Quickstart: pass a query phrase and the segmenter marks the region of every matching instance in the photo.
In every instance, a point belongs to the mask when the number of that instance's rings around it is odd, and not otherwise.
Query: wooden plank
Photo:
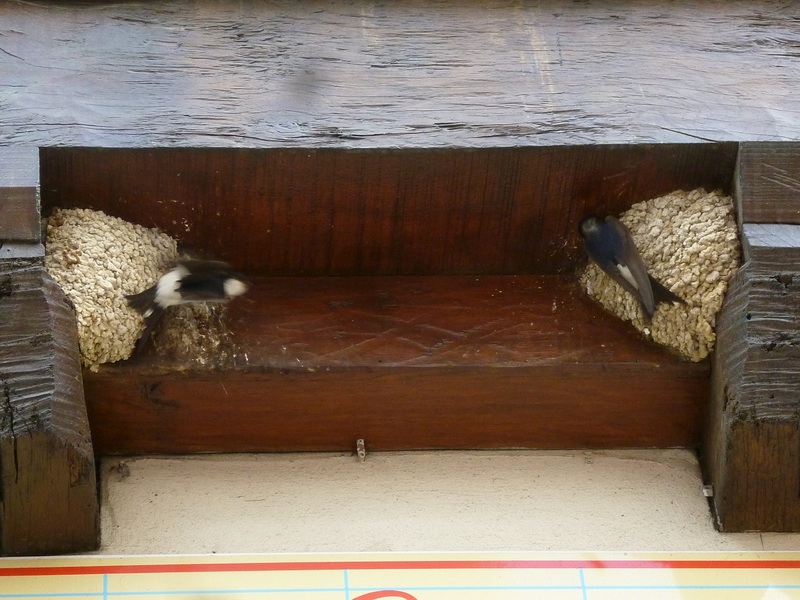
[[[0,251],[4,245],[20,242],[38,244],[41,240],[40,214],[38,192],[38,178],[39,172],[38,149],[32,148],[0,145]],[[9,248],[5,253],[0,252],[0,258],[9,258]]]
[[[617,214],[636,202],[678,189],[729,188],[736,158],[735,144],[667,144],[636,146],[582,146],[539,148],[371,150],[309,149],[119,149],[47,148],[42,150],[42,195],[44,207],[92,207],[133,222],[164,229],[183,243],[229,261],[252,275],[405,275],[553,273],[572,272],[584,258],[576,224],[585,213]]]
[[[743,262],[752,261],[754,268],[764,272],[779,269],[800,262],[800,225],[774,224],[757,224],[745,223],[742,227]],[[787,280],[785,285],[789,285],[794,282]]]
[[[800,143],[776,142],[759,144],[747,143],[742,144],[740,149],[737,170],[737,184],[740,201],[739,213],[743,223],[800,224]]]
[[[3,244],[11,242],[28,242],[37,243],[41,241],[41,232],[37,192],[36,188],[0,188],[0,240]]]
[[[449,2],[445,0],[379,5],[338,0],[322,4],[200,1],[190,5],[174,0],[158,3],[121,3],[96,7],[5,2],[0,7],[2,49],[0,99],[5,112],[0,128],[0,143],[31,146],[432,147],[498,146],[798,139],[800,135],[800,99],[794,91],[800,68],[791,49],[800,42],[800,5],[760,0],[746,3],[708,2],[566,3]]]
[[[800,226],[744,224],[743,237],[748,260],[732,283],[717,325],[718,347],[714,361],[710,410],[704,448],[704,463],[708,477],[714,488],[714,505],[720,530],[729,531],[756,530],[769,531],[800,531],[800,499],[798,495],[800,460],[799,427],[797,407],[800,399],[797,383],[800,379],[800,337],[795,326],[800,319],[797,262],[800,245]]]
[[[506,277],[444,277],[264,278],[243,298],[231,304],[228,319],[232,341],[222,365],[211,362],[203,372],[192,367],[192,355],[167,359],[150,354],[124,364],[103,366],[98,373],[85,372],[86,398],[96,449],[102,453],[155,453],[353,449],[356,439],[365,438],[370,448],[385,450],[432,448],[536,448],[690,446],[698,444],[709,381],[708,363],[685,363],[638,337],[631,329],[590,302],[569,277],[514,276]]]
[[[44,272],[40,260],[0,260],[0,554],[9,555],[68,553],[97,549],[99,541],[99,508],[97,503],[95,465],[82,389],[76,325],[74,315],[61,291]]]
[[[162,378],[127,370],[116,373],[86,374],[86,393],[95,446],[100,454],[298,451],[354,451],[356,440],[365,438],[368,450],[532,448],[692,447],[698,443],[702,424],[702,403],[708,391],[707,377],[667,378],[639,369],[621,370],[611,367],[608,375],[586,374],[580,366],[560,367],[541,366],[524,368],[429,368],[350,369],[346,371],[243,374],[224,373]]]

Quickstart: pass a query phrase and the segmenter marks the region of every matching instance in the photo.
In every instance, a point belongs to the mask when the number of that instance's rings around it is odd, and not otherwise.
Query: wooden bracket
[[[49,277],[44,269],[36,186],[16,185],[0,189],[1,226],[3,246],[0,250],[0,555],[28,555],[78,552],[97,549],[99,541],[99,510],[97,498],[95,465],[84,399],[75,316],[63,292]],[[7,183],[10,171],[5,171],[0,181]],[[34,161],[30,168],[37,170],[38,162]]]
[[[714,360],[710,409],[704,447],[704,466],[713,490],[713,504],[719,529],[726,531],[800,531],[800,440],[798,415],[800,408],[800,210],[800,144],[742,144],[737,171],[736,192],[742,220],[744,264],[731,284],[717,326],[717,350]]]

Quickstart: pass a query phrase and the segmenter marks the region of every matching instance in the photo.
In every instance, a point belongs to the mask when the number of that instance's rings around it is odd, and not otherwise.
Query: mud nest
[[[140,292],[154,284],[179,258],[176,241],[167,234],[89,209],[54,209],[48,221],[45,265],[52,278],[59,284],[75,307],[82,363],[93,371],[102,364],[126,359],[131,356],[144,327],[142,317],[128,305],[124,295]],[[223,306],[188,305],[171,308],[154,333],[152,342],[158,355],[187,361],[195,365],[214,366],[216,358],[230,354],[226,349],[229,335],[222,324]]]
[[[629,228],[641,256],[651,275],[685,300],[687,305],[661,304],[657,309],[651,323],[647,323],[639,303],[591,262],[580,277],[581,284],[588,294],[615,315],[631,323],[646,336],[692,361],[700,361],[713,350],[716,339],[714,327],[730,280],[740,265],[740,245],[732,200],[719,191],[708,193],[703,188],[689,192],[679,191],[634,205],[618,218]]]

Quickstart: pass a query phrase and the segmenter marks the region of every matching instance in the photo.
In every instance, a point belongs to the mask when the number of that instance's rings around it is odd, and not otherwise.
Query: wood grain
[[[190,5],[174,0],[160,3],[68,4],[3,3],[0,7],[0,102],[3,112],[0,141],[11,145],[138,147],[176,146],[279,147],[461,147],[798,139],[800,135],[800,102],[795,91],[800,69],[793,49],[800,43],[800,5],[769,0],[733,4],[720,1],[665,4],[655,0],[633,3],[575,2],[450,2],[443,0],[403,3],[292,1],[224,3],[201,0]]]
[[[356,439],[364,439],[369,450],[538,448],[692,447],[698,443],[702,424],[702,408],[708,389],[707,377],[668,378],[644,369],[610,367],[607,374],[587,373],[577,365],[520,368],[385,368],[250,374],[221,373],[159,379],[134,370],[86,375],[86,394],[96,449],[103,454],[296,451],[354,451]]]
[[[521,277],[271,278],[258,281],[253,292],[231,304],[228,321],[234,342],[233,358],[224,368],[191,369],[191,357],[169,361],[150,353],[126,364],[103,366],[98,373],[85,372],[86,398],[96,448],[102,453],[157,453],[248,451],[348,450],[362,437],[371,449],[466,448],[535,448],[692,446],[698,443],[709,380],[708,364],[685,363],[646,341],[584,297],[570,277]]]
[[[22,188],[16,187],[14,188],[0,188],[0,244],[15,242],[36,243],[41,242],[41,230],[36,187]]]
[[[744,223],[800,224],[800,143],[783,142],[758,144],[746,143],[741,145],[737,167],[736,184],[740,191],[738,195],[740,199],[739,213]]]
[[[703,453],[707,476],[714,488],[714,505],[719,528],[724,531],[800,531],[800,498],[797,493],[800,468],[800,446],[798,442],[798,413],[800,370],[800,337],[796,325],[800,320],[798,253],[800,246],[800,226],[744,224],[743,240],[747,261],[732,282],[717,324],[717,351],[714,358],[711,399]]]
[[[75,318],[61,290],[45,273],[40,260],[1,260],[0,265],[0,509],[0,553],[7,555],[53,554],[94,550],[99,542],[99,508],[96,496],[95,464],[83,394]]]
[[[42,152],[42,197],[45,210],[54,206],[94,208],[139,224],[162,228],[186,245],[227,260],[251,275],[293,276],[509,274],[553,274],[571,272],[585,260],[577,231],[577,223],[586,213],[617,214],[634,203],[678,189],[729,189],[736,158],[735,144],[668,144],[636,146],[579,146],[546,148],[373,150],[133,149],[46,148]]]

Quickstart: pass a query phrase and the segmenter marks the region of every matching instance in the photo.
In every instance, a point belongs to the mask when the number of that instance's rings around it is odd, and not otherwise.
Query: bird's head
[[[602,220],[596,216],[592,215],[584,217],[579,224],[578,229],[581,235],[585,238],[590,235],[597,231],[600,226],[601,226]]]

